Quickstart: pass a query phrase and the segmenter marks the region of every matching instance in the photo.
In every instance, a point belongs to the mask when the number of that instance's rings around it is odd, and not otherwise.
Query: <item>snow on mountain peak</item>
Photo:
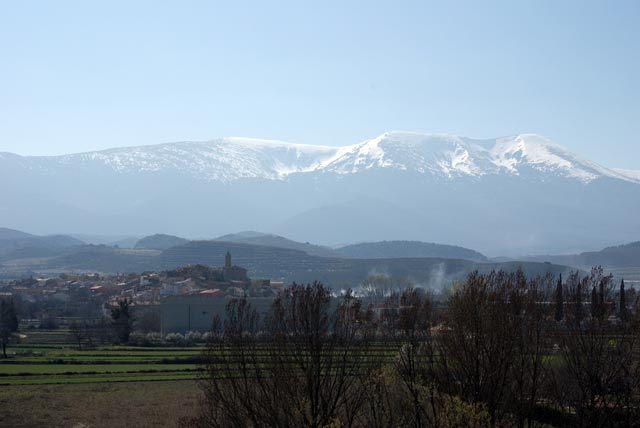
[[[536,134],[520,134],[515,136],[499,138],[490,152],[494,160],[495,164],[513,174],[519,175],[522,170],[529,168],[544,173],[574,178],[587,183],[601,177],[609,177],[627,179],[616,172],[589,161],[546,138]]]
[[[536,134],[522,134],[494,139],[478,140],[447,134],[427,134],[392,130],[372,139],[348,146],[327,146],[296,144],[281,141],[238,137],[221,138],[205,142],[185,142],[111,149],[102,151],[53,157],[38,157],[22,158],[31,169],[55,170],[56,166],[103,167],[125,174],[149,173],[170,170],[202,180],[227,183],[239,179],[256,178],[282,181],[293,174],[310,173],[354,174],[370,170],[393,170],[430,175],[448,180],[467,177],[476,178],[488,175],[528,175],[569,177],[587,183],[604,176],[640,183],[640,175],[632,172],[611,170],[586,160],[544,137]]]

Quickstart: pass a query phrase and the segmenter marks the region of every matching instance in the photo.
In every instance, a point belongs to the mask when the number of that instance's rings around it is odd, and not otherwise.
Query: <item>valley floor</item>
[[[128,427],[176,427],[179,418],[193,415],[197,408],[199,390],[195,381],[189,380],[175,381],[120,382],[106,383],[35,385],[5,385],[0,388],[0,426],[5,427],[97,428]]]

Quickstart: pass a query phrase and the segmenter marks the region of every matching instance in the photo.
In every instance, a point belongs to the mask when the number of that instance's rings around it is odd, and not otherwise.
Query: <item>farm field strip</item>
[[[150,364],[146,365],[132,364],[52,364],[0,364],[0,377],[13,375],[36,374],[60,374],[83,373],[99,373],[136,372],[167,371],[196,370],[195,364]]]
[[[108,345],[85,349],[78,349],[74,343],[69,341],[56,344],[40,343],[20,344],[10,349],[12,357],[6,360],[0,359],[0,385],[32,385],[82,383],[91,383],[196,379],[204,373],[202,367],[197,364],[200,359],[204,357],[205,346],[183,347],[140,347]],[[289,360],[293,363],[300,355],[295,352],[282,353],[278,348],[265,344],[260,344],[251,350],[254,354],[253,369],[260,370],[269,366],[275,354],[280,361]],[[220,358],[219,362],[214,364],[221,377],[237,376],[238,368],[230,362],[237,352],[222,345],[207,354],[207,358]],[[363,349],[361,353],[353,349],[349,351],[353,357],[354,350],[359,356],[376,360],[393,358],[398,348],[398,343],[378,343],[373,346]],[[332,351],[340,353],[346,349],[336,348]]]
[[[71,375],[33,376],[0,377],[0,385],[34,385],[57,384],[84,383],[99,383],[145,381],[176,380],[194,380],[199,378],[200,374],[198,372],[182,371],[177,372],[141,373],[125,373],[89,375],[81,375],[77,374]]]
[[[83,350],[76,349],[73,343],[68,342],[55,345],[46,344],[22,344],[9,349],[11,357],[5,360],[0,359],[0,385],[29,385],[118,382],[197,379],[202,370],[194,363],[202,354],[203,347],[187,347],[137,348],[126,346],[104,346]]]

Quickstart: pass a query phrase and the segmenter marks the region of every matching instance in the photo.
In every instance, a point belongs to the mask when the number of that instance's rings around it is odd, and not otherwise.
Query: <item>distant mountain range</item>
[[[402,240],[451,243],[493,255],[508,255],[576,252],[640,239],[640,172],[608,168],[588,160],[539,135],[526,134],[483,140],[448,135],[389,132],[367,141],[343,147],[306,145],[244,138],[226,138],[205,142],[172,143],[51,157],[26,157],[0,152],[0,182],[12,184],[4,187],[0,207],[3,225],[45,234],[62,229],[85,234],[96,233],[139,236],[161,230],[177,236],[216,236],[230,230],[257,229],[289,237],[298,242],[312,242],[331,247],[339,243]]]
[[[47,256],[53,257],[68,253],[76,254],[84,252],[99,254],[105,249],[142,250],[162,251],[194,242],[214,242],[220,245],[246,244],[241,248],[264,247],[295,250],[313,256],[339,258],[418,258],[425,257],[463,259],[478,261],[487,261],[486,257],[478,252],[465,248],[433,243],[390,241],[358,244],[335,248],[294,241],[281,236],[252,231],[247,231],[224,235],[208,241],[191,241],[181,237],[164,234],[154,234],[135,241],[129,246],[119,245],[130,239],[115,240],[109,245],[98,245],[88,244],[76,238],[64,235],[38,236],[11,229],[0,228],[0,262],[17,258],[24,259]],[[21,249],[20,257],[9,250]],[[47,250],[46,254],[42,253],[43,248]]]
[[[234,262],[248,268],[254,277],[265,277],[294,281],[321,279],[327,281],[337,281],[343,286],[356,284],[370,274],[381,273],[398,276],[408,276],[418,282],[432,286],[438,282],[462,279],[470,270],[514,269],[521,265],[528,273],[566,273],[572,268],[587,269],[593,266],[601,265],[608,269],[625,268],[625,274],[640,278],[640,242],[606,248],[600,251],[569,255],[528,256],[521,259],[492,260],[477,251],[462,247],[413,241],[386,241],[355,244],[332,248],[294,241],[280,236],[250,231],[224,235],[212,240],[191,241],[180,237],[163,234],[156,234],[141,239],[129,248],[121,248],[115,245],[92,245],[64,235],[37,236],[15,230],[0,228],[0,279],[43,273],[53,274],[71,271],[97,271],[105,273],[126,272],[138,272],[169,269],[188,264],[202,263],[217,266],[222,264],[227,250],[232,253]]]
[[[223,236],[216,240],[200,241],[187,241],[179,237],[164,235],[155,235],[141,239],[134,249],[126,249],[115,246],[97,245],[73,245],[43,254],[36,250],[32,253],[24,252],[21,257],[0,258],[0,278],[11,278],[42,274],[56,274],[73,271],[96,271],[104,273],[157,271],[198,263],[221,267],[227,250],[233,255],[233,263],[247,268],[253,278],[269,278],[277,280],[305,282],[321,280],[335,289],[355,287],[368,276],[374,274],[383,274],[395,277],[408,277],[419,286],[437,289],[455,280],[462,280],[469,272],[476,270],[487,272],[493,269],[514,270],[521,267],[529,275],[549,272],[556,274],[569,272],[569,267],[536,262],[481,262],[450,257],[456,247],[433,244],[425,244],[435,256],[440,248],[446,255],[433,257],[411,256],[411,248],[423,251],[422,246],[415,244],[398,254],[398,243],[372,243],[378,257],[368,258],[357,258],[366,254],[367,245],[350,248],[350,256],[340,256],[337,250],[289,240],[278,236],[247,232]],[[480,254],[467,249],[458,248],[459,255]],[[162,249],[151,249],[171,244],[178,244]],[[386,246],[388,257],[383,257]],[[20,235],[12,239],[24,239]]]
[[[15,230],[4,228],[0,228],[0,261],[5,260],[39,257],[46,257],[55,256],[68,249],[84,246],[84,242],[72,237],[65,235],[38,236]]]
[[[487,261],[486,256],[473,250],[461,247],[439,244],[414,241],[390,241],[354,244],[335,248],[294,241],[281,236],[253,231],[245,231],[240,233],[222,235],[212,240],[218,242],[229,242],[268,247],[297,250],[313,256],[344,258],[414,258],[429,257],[463,259],[477,261]],[[156,234],[140,239],[133,248],[142,249],[163,250],[189,243],[187,239],[165,234]]]

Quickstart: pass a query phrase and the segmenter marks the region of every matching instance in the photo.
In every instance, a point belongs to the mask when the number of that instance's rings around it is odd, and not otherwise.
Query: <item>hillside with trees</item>
[[[431,257],[461,259],[477,261],[483,262],[487,260],[487,257],[476,251],[462,247],[416,241],[381,241],[349,245],[337,248],[336,253],[342,256],[354,258],[412,258]]]
[[[141,249],[164,250],[176,246],[188,243],[189,240],[179,237],[171,235],[161,234],[157,234],[149,236],[139,239],[133,247],[137,249]]]
[[[258,232],[239,232],[241,233],[224,235],[215,239],[217,241],[242,243],[263,246],[297,250],[302,251],[310,255],[324,257],[337,257],[341,256],[329,247],[316,245],[305,242],[305,243],[294,241],[278,235],[270,234],[265,234]]]

